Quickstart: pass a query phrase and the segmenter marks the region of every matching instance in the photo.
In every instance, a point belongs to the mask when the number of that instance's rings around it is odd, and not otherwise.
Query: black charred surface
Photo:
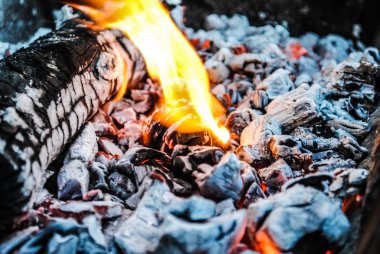
[[[27,48],[19,51],[0,62],[0,194],[0,232],[17,216],[27,211],[31,195],[41,179],[41,174],[46,168],[49,163],[53,161],[76,134],[84,123],[97,112],[100,106],[110,99],[116,92],[120,84],[116,70],[118,49],[115,35],[108,31],[107,37],[101,32],[93,31],[83,27],[79,27],[74,23],[68,23],[61,29],[51,33],[39,39]]]

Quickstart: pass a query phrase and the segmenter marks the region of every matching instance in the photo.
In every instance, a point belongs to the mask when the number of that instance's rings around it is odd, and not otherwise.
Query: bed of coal
[[[225,124],[231,134],[231,142],[224,146],[207,131],[192,133],[179,133],[174,126],[165,128],[154,116],[154,108],[162,94],[161,86],[149,77],[128,90],[120,101],[110,103],[87,123],[61,159],[51,165],[43,177],[44,183],[36,194],[33,209],[20,220],[0,245],[0,252],[4,254],[19,253],[35,254],[40,253],[239,253],[341,253],[348,241],[354,239],[350,211],[360,207],[368,176],[368,166],[365,159],[369,157],[371,147],[366,147],[363,142],[371,129],[370,117],[376,106],[376,81],[380,74],[380,55],[377,49],[353,42],[338,35],[319,36],[311,32],[298,37],[292,37],[284,25],[252,26],[244,16],[209,15],[205,21],[204,30],[195,30],[182,24],[182,6],[171,4],[171,15],[201,56],[211,81],[211,91],[226,109]]]

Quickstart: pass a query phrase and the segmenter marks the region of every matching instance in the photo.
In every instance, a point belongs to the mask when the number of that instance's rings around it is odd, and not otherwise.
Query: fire
[[[224,113],[224,109],[216,99],[211,95],[208,75],[201,60],[194,49],[171,19],[169,13],[158,0],[83,0],[84,5],[70,4],[83,12],[94,20],[100,27],[120,29],[138,47],[145,59],[150,76],[161,83],[164,95],[164,101],[160,102],[161,110],[159,114],[155,114],[164,125],[169,126],[178,123],[177,130],[185,133],[209,130],[225,144],[229,139],[230,134],[224,126],[218,124],[217,118]]]

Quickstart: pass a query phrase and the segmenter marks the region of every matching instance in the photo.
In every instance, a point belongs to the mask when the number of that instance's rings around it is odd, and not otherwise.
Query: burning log
[[[28,209],[30,199],[34,190],[41,180],[41,175],[50,163],[58,156],[65,146],[77,133],[85,122],[90,118],[126,83],[132,85],[145,75],[145,67],[143,59],[136,48],[126,39],[119,34],[108,31],[93,31],[69,21],[64,27],[39,39],[27,48],[21,50],[0,62],[1,83],[0,108],[0,160],[1,164],[0,177],[0,192],[4,193],[0,199],[0,225],[11,223],[13,218]]]

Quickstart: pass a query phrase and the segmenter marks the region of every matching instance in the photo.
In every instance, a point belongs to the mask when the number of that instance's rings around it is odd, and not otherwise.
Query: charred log
[[[0,62],[0,192],[4,194],[0,198],[0,226],[11,223],[13,218],[27,210],[34,190],[40,181],[42,173],[53,160],[62,152],[64,147],[77,133],[85,122],[95,114],[101,106],[113,97],[126,80],[129,84],[136,83],[145,73],[144,61],[136,48],[126,39],[116,32],[106,31],[93,31],[69,21],[59,30],[53,32],[39,39],[27,48],[19,51]]]

